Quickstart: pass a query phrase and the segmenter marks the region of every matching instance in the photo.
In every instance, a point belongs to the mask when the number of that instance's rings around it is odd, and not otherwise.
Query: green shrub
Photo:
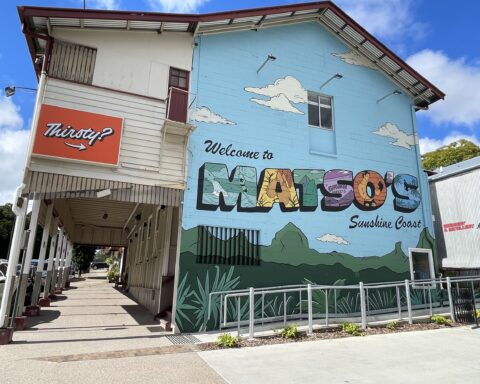
[[[281,337],[284,338],[293,339],[297,337],[298,335],[298,330],[296,324],[292,324],[283,328],[280,333]]]
[[[361,329],[359,325],[352,323],[348,323],[348,322],[342,324],[342,330],[347,333],[353,336],[364,336],[365,334]]]
[[[476,311],[476,315],[477,319],[479,319],[480,321],[480,309],[477,309]]]
[[[448,319],[443,316],[437,315],[435,315],[430,318],[430,320],[434,323],[440,325],[450,325],[452,322],[452,320]]]
[[[391,321],[386,324],[386,328],[390,330],[395,330],[398,326],[398,322],[394,320],[395,321]]]
[[[237,346],[239,342],[238,338],[227,333],[218,336],[217,341],[217,345],[223,348],[233,348]]]

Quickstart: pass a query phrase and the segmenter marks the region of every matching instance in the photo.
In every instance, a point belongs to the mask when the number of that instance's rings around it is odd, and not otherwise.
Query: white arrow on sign
[[[70,147],[78,149],[80,151],[86,150],[88,148],[82,143],[81,143],[78,145],[71,144],[66,142],[64,142],[64,144]]]

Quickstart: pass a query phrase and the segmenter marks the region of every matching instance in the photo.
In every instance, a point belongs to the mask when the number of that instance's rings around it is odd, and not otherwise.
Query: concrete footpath
[[[178,339],[165,332],[147,310],[107,283],[103,272],[86,275],[84,279],[77,281],[49,308],[43,308],[41,317],[27,319],[30,329],[15,333],[13,344],[0,347],[0,383],[36,383],[174,383],[270,383],[321,383],[325,384],[346,383],[356,384],[365,383],[471,383],[480,382],[480,367],[477,362],[480,351],[480,330],[470,327],[326,340],[238,349],[198,352],[193,344],[178,344]]]
[[[235,350],[201,352],[200,356],[228,382],[234,384],[278,383],[373,384],[388,384],[403,383],[415,384],[446,383],[451,384],[480,383],[480,367],[478,360],[480,353],[480,330],[468,327],[423,331],[317,341],[239,349]]]

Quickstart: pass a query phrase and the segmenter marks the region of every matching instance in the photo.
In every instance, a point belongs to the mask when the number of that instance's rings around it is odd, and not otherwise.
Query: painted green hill
[[[309,242],[301,230],[292,223],[288,223],[287,225],[277,232],[270,245],[266,246],[261,246],[260,253],[262,262],[285,264],[295,266],[304,265],[326,265],[331,266],[336,264],[340,264],[354,272],[358,272],[365,269],[377,269],[385,267],[396,273],[406,273],[409,269],[409,265],[408,258],[403,251],[401,247],[401,242],[397,242],[393,250],[385,255],[379,256],[356,257],[346,253],[337,252],[323,253],[309,247]],[[188,230],[183,230],[182,235],[182,242],[181,253],[188,252],[196,255],[197,249],[197,228],[193,228]],[[418,247],[433,248],[434,240],[425,228],[421,233],[419,238]]]
[[[277,232],[270,246],[263,246],[261,252],[261,261],[291,264],[297,266],[302,264],[313,265],[332,265],[339,263],[355,272],[365,269],[370,268],[374,269],[382,267],[386,267],[397,273],[402,273],[408,271],[409,266],[407,257],[401,249],[401,242],[396,242],[394,250],[385,255],[380,256],[356,257],[346,253],[337,252],[321,253],[309,247],[308,240],[299,228],[290,222],[278,232]]]

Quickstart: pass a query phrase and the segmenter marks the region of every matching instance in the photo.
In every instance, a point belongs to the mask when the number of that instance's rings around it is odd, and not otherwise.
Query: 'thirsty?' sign
[[[33,150],[33,154],[44,156],[62,158],[111,165],[118,165],[119,150],[122,131],[123,119],[99,114],[64,108],[43,104],[40,113]]]

